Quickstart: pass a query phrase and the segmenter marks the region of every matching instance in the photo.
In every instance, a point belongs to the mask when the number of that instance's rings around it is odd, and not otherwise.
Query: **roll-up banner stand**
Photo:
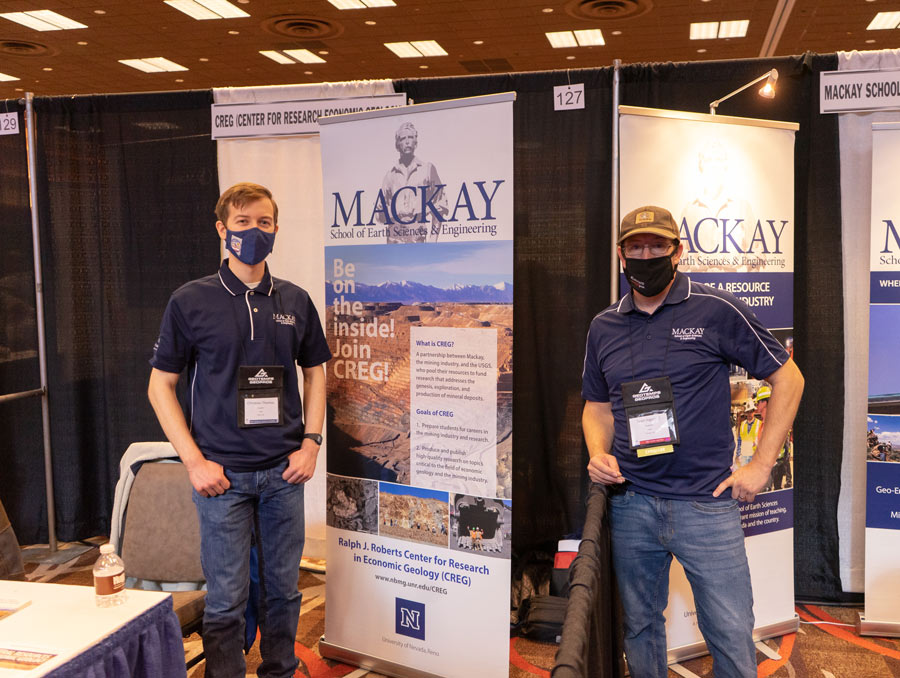
[[[648,203],[667,207],[679,223],[684,252],[678,269],[695,281],[730,291],[747,304],[792,354],[793,338],[794,189],[794,140],[798,124],[763,120],[620,106],[620,215]],[[786,440],[766,490],[740,508],[753,587],[756,641],[796,631],[799,624],[794,609],[793,546],[793,436]],[[683,569],[676,561],[670,571],[670,599],[666,612],[669,661],[676,662],[708,652],[697,624],[695,604]],[[756,406],[766,382],[755,380],[735,365],[731,372],[731,412],[735,442],[734,465],[747,464],[754,453],[756,437],[763,423]]]
[[[327,546],[326,620],[321,655],[398,676],[508,676],[511,530],[513,271],[513,92],[320,119],[324,199],[326,334],[334,357],[328,365]]]
[[[860,634],[900,637],[900,588],[897,583],[900,572],[900,420],[900,358],[898,354],[898,337],[900,333],[900,194],[897,190],[896,160],[900,155],[900,123],[874,123],[873,127],[872,150],[872,194],[870,260],[870,312],[867,435],[866,447],[867,487],[865,554],[865,609],[860,618]]]

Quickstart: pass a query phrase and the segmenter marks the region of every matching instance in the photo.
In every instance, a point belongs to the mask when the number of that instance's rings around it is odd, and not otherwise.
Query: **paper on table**
[[[56,654],[26,647],[10,648],[4,648],[0,647],[0,669],[30,670],[40,665],[56,656]]]
[[[31,599],[9,598],[0,598],[0,620],[11,615],[17,611],[31,604]]]

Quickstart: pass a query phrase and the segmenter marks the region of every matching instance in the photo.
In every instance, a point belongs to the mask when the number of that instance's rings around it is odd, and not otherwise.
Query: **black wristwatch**
[[[307,433],[303,435],[303,439],[310,439],[314,441],[317,445],[321,446],[323,439],[322,435],[317,433]]]

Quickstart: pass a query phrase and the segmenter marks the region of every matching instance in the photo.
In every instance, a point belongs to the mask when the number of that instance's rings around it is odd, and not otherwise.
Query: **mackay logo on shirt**
[[[296,326],[296,319],[295,315],[291,314],[279,313],[273,313],[273,317],[276,323],[277,323],[289,326]]]
[[[692,328],[672,328],[672,336],[681,341],[694,341],[702,338],[705,330],[705,328],[699,327],[694,327]]]
[[[257,373],[248,379],[249,384],[254,385],[272,385],[275,378],[269,375],[263,367]]]

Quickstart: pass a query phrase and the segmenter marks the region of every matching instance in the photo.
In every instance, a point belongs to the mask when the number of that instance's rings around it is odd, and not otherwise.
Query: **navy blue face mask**
[[[273,249],[275,236],[275,232],[269,232],[263,231],[257,227],[240,231],[226,230],[226,249],[242,262],[248,265],[255,265],[263,261]]]

